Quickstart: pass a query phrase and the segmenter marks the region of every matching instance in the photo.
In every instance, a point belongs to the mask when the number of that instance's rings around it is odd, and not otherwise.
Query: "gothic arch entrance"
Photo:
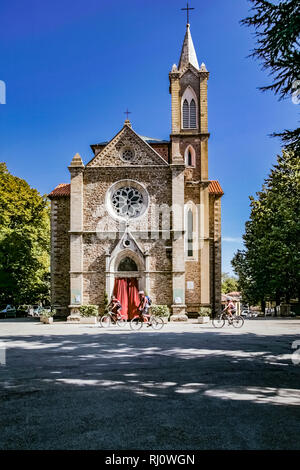
[[[119,299],[122,305],[122,313],[125,319],[131,319],[136,315],[139,302],[138,290],[144,290],[149,291],[149,252],[144,252],[128,230],[123,235],[111,253],[106,252],[106,291],[109,296],[114,295]]]
[[[124,318],[130,320],[137,314],[137,308],[140,302],[138,293],[139,291],[139,280],[140,274],[137,263],[128,253],[124,253],[121,259],[117,260],[116,266],[117,270],[115,271],[114,280],[113,295],[117,297],[123,307],[121,312]]]

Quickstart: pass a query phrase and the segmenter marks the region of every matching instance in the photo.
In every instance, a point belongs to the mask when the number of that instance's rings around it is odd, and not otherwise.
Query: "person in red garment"
[[[144,291],[139,291],[139,295],[140,301],[138,308],[138,311],[141,317],[142,315],[146,317],[148,317],[147,318],[149,322],[150,316],[148,312],[149,310],[149,305],[147,297],[145,295]]]

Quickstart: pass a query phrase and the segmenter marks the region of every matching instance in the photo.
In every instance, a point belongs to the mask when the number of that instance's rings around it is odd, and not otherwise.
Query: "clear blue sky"
[[[132,112],[130,117],[134,128],[140,134],[168,140],[170,129],[170,102],[168,74],[173,64],[178,62],[185,31],[186,17],[179,9],[186,6],[186,0],[114,0],[0,0],[0,79],[7,83],[7,105],[0,105],[0,160],[5,162],[12,173],[25,179],[42,193],[49,193],[58,183],[70,181],[67,166],[75,153],[79,152],[86,163],[91,157],[90,144],[109,139],[122,127],[127,106]],[[193,0],[190,5],[196,8],[191,14],[191,31],[199,62],[204,61],[211,74],[209,81],[209,175],[211,179],[219,179],[225,192],[222,202],[223,258],[223,271],[231,272],[230,261],[235,250],[240,247],[245,222],[249,216],[249,197],[259,190],[280,149],[280,142],[267,136],[272,132],[295,127],[298,108],[289,100],[279,103],[272,93],[263,94],[256,88],[270,82],[266,72],[262,72],[258,63],[246,57],[254,45],[253,31],[239,25],[239,20],[248,15],[250,4],[245,0]]]

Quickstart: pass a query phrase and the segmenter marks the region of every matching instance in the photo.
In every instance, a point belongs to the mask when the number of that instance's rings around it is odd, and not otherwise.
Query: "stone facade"
[[[110,142],[104,142],[91,146],[95,156],[85,165],[77,153],[69,166],[71,178],[70,185],[60,185],[48,196],[51,200],[52,256],[51,268],[52,302],[63,315],[69,310],[74,313],[81,304],[96,304],[103,308],[104,293],[111,295],[116,277],[137,277],[139,288],[147,291],[154,303],[167,305],[172,309],[172,320],[186,320],[188,315],[196,315],[202,305],[218,309],[221,303],[221,197],[223,193],[218,182],[208,180],[207,80],[209,76],[204,64],[199,68],[188,25],[178,70],[174,65],[170,74],[170,90],[172,101],[172,132],[169,141],[161,141],[140,136],[132,129],[130,121],[126,121],[123,127]],[[119,267],[125,258],[131,259],[136,269],[120,273]]]
[[[64,315],[68,314],[68,307],[70,295],[70,283],[69,279],[70,265],[70,244],[69,240],[70,220],[70,196],[59,196],[51,200],[51,286],[51,302],[53,306],[57,308],[57,315]]]

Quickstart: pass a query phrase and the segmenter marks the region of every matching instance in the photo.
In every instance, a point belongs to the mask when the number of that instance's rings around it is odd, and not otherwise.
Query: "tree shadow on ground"
[[[6,366],[0,367],[2,413],[0,418],[3,431],[0,436],[0,448],[5,449],[242,449],[299,449],[299,437],[298,411],[300,402],[299,385],[299,367],[291,362],[291,345],[300,335],[257,335],[253,333],[234,335],[219,331],[146,333],[117,332],[114,328],[104,332],[93,328],[89,334],[55,334],[0,337],[0,341],[7,345]]]

